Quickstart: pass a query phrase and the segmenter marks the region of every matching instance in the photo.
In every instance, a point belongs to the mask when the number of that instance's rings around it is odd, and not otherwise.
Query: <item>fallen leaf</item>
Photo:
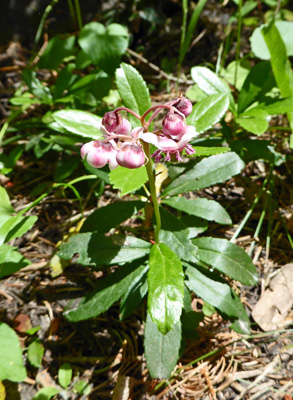
[[[293,305],[293,262],[282,267],[277,274],[271,281],[268,288],[262,295],[252,311],[252,315],[256,323],[265,331],[269,331],[283,328],[290,323],[289,319],[287,317]]]

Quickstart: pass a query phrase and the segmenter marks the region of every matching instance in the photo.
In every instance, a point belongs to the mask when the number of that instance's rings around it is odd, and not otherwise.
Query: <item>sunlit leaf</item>
[[[148,310],[153,320],[162,334],[165,334],[173,328],[174,324],[179,321],[182,309],[184,292],[183,273],[181,261],[178,257],[169,247],[161,243],[153,245],[150,253],[148,279]]]

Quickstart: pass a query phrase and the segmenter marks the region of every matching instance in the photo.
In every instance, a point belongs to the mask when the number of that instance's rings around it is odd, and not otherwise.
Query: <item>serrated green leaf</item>
[[[100,208],[96,210],[87,218],[82,227],[80,231],[81,233],[88,232],[95,232],[104,233],[108,232],[112,228],[114,228],[138,212],[142,208],[144,207],[145,203],[141,201],[119,201]]]
[[[125,293],[132,282],[139,276],[145,268],[144,264],[141,265],[136,262],[124,266],[105,278],[100,279],[94,292],[84,297],[78,305],[70,309],[68,309],[64,312],[64,316],[71,321],[78,321],[88,319],[96,316],[108,310],[114,302],[118,301]]]
[[[47,386],[39,390],[37,394],[31,399],[34,400],[49,400],[54,396],[60,392],[60,390],[54,387]]]
[[[136,277],[127,289],[121,301],[120,308],[120,319],[122,320],[129,317],[134,310],[139,306],[142,300],[147,293],[148,289],[147,280],[147,274],[148,268],[148,264],[143,270],[142,268],[140,275],[136,276]]]
[[[110,24],[106,27],[100,23],[96,22],[92,22],[85,25],[81,30],[78,38],[78,42],[83,51],[92,61],[96,65],[105,71],[113,74],[116,68],[118,67],[121,57],[125,52],[128,46],[128,32],[122,25],[115,23]]]
[[[236,153],[230,152],[228,153],[216,155],[204,159],[195,165],[192,169],[176,178],[165,190],[162,195],[164,197],[167,195],[174,195],[196,190],[207,187],[214,184],[222,182],[229,179],[233,176],[237,174],[246,166]]]
[[[0,371],[0,381],[7,379],[13,382],[23,382],[26,378],[26,370],[23,364],[22,357],[22,352],[19,340],[14,330],[10,328],[6,323],[0,322],[0,352],[1,356]]]
[[[255,101],[256,97],[261,91],[265,84],[268,80],[270,76],[271,67],[269,62],[260,62],[252,68],[247,77],[239,94],[238,103],[238,114],[241,113],[250,105]]]
[[[100,129],[102,118],[90,113],[84,111],[76,110],[61,110],[53,113],[52,112],[52,116],[57,123],[63,128],[67,130],[68,132],[88,138],[95,139],[101,139],[102,135],[99,129]]]
[[[151,107],[151,102],[150,97],[149,90],[146,83],[143,78],[135,68],[128,64],[122,63],[119,69],[116,70],[115,75],[116,84],[124,105],[134,111],[139,115],[141,115],[147,110]],[[134,117],[130,113],[129,117],[133,127],[141,126],[140,121]]]
[[[212,267],[226,274],[244,284],[253,285],[258,282],[258,276],[256,268],[247,253],[241,248],[225,239],[221,239],[209,237],[202,238],[196,238],[191,241],[198,247],[197,256],[199,260]]]
[[[109,177],[111,183],[114,189],[118,189],[121,190],[121,196],[137,190],[139,189],[147,182],[148,178],[146,169],[143,165],[142,167],[135,169],[131,169],[120,167],[118,167],[110,172]]]
[[[161,229],[159,235],[159,239],[161,243],[163,243],[172,249],[177,256],[181,259],[186,261],[195,262],[197,261],[196,254],[197,248],[191,242],[188,237],[189,233],[188,229],[181,231],[169,231]]]
[[[257,135],[260,135],[264,133],[268,128],[269,124],[269,120],[270,118],[266,111],[256,108],[243,112],[237,119],[236,117],[236,122],[243,128],[248,131]]]
[[[172,329],[174,325],[179,321],[183,305],[184,287],[182,264],[178,257],[169,247],[162,243],[153,245],[150,253],[148,279],[148,310],[153,320],[162,334],[165,334]]]
[[[191,75],[192,79],[196,82],[200,89],[204,92],[209,96],[217,94],[223,95],[224,94],[228,95],[229,99],[230,106],[233,111],[235,110],[235,103],[232,95],[230,91],[229,86],[224,83],[216,74],[209,69],[205,67],[192,67],[191,70]]]
[[[233,321],[231,327],[236,331],[245,334],[250,334],[249,325],[249,320],[244,308],[240,300],[227,283],[222,282],[210,273],[208,272],[210,271],[200,272],[197,267],[187,266],[185,273],[189,280],[185,282],[188,288],[217,309],[226,319],[227,317]]]
[[[160,332],[148,312],[145,327],[145,336],[144,343],[146,360],[148,369],[152,378],[163,379],[168,379],[176,365],[178,359],[181,342],[181,325],[180,321],[176,323],[170,331],[165,336]]]
[[[58,379],[59,383],[62,387],[66,389],[70,383],[72,378],[72,369],[70,364],[66,362],[62,364],[58,371]]]
[[[216,94],[208,97],[198,102],[193,108],[192,113],[188,116],[186,121],[188,125],[195,126],[198,133],[202,133],[210,128],[220,120],[228,109],[229,105],[229,99],[228,94]]]
[[[94,232],[95,233],[83,233],[72,236],[67,243],[63,243],[60,247],[59,256],[66,260],[71,259],[76,254],[80,254],[77,260],[78,264],[95,266],[119,264],[123,264],[143,257],[149,253],[150,249],[150,243],[132,236],[115,235],[107,237],[102,234]]]
[[[38,339],[35,339],[29,344],[28,349],[28,357],[30,364],[37,368],[41,367],[42,363],[42,359],[44,354],[44,347],[41,341],[37,338]]]
[[[222,224],[231,224],[232,222],[230,217],[224,208],[217,202],[213,200],[209,200],[204,198],[188,199],[179,196],[177,197],[172,197],[169,199],[165,199],[164,203],[178,210],[183,211],[188,214],[203,218],[212,221]]]
[[[19,270],[31,264],[31,262],[25,258],[18,252],[17,252],[15,247],[10,246],[6,244],[4,244],[0,246],[0,279],[4,276],[10,275]]]

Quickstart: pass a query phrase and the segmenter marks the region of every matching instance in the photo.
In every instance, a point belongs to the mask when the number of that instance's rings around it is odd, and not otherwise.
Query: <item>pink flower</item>
[[[114,160],[116,156],[116,151],[115,147],[116,147],[115,141],[114,143],[105,143],[101,141],[97,140],[98,141],[92,141],[83,145],[80,152],[83,159],[87,156],[87,162],[92,166],[96,168],[101,168],[110,162],[110,167],[115,165]]]
[[[190,140],[194,138],[197,134],[196,129],[192,126],[187,125],[183,133],[179,137],[175,139],[174,136],[171,138],[164,136],[159,136],[158,142],[156,146],[158,149],[152,155],[155,159],[156,162],[160,162],[162,158],[162,153],[165,153],[165,161],[171,161],[171,156],[173,153],[178,161],[182,161],[181,154],[184,149],[186,154],[190,155],[196,153],[192,146],[188,144]]]
[[[135,169],[140,167],[144,164],[145,160],[145,155],[141,147],[141,146],[128,143],[123,143],[119,150],[118,151],[116,156],[116,160],[119,165],[123,167],[131,169]]]

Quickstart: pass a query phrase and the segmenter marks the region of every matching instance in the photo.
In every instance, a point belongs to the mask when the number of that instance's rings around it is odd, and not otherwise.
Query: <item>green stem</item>
[[[76,29],[78,29],[78,25],[77,20],[75,13],[74,7],[72,1],[73,0],[67,0],[69,9],[73,22],[73,25],[74,23]]]
[[[75,0],[75,8],[77,19],[79,30],[81,30],[83,26],[82,21],[81,12],[80,7],[79,0]]]
[[[240,41],[241,37],[242,21],[242,0],[239,0],[238,7],[238,17],[237,36],[236,57],[236,65],[234,79],[234,87],[236,87],[238,70],[238,65],[240,53]]]
[[[240,233],[246,223],[250,217],[255,207],[258,203],[262,195],[264,190],[267,183],[270,178],[270,176],[265,179],[259,192],[257,196],[254,200],[251,207],[247,213],[239,226],[235,232],[233,236],[230,240],[233,243],[236,239]]]
[[[159,243],[159,234],[161,227],[161,219],[160,215],[158,199],[156,193],[155,180],[151,158],[149,144],[145,142],[143,142],[144,151],[146,156],[148,160],[147,164],[145,165],[147,172],[149,181],[151,198],[152,199],[153,207],[156,219],[155,240],[156,243]]]
[[[270,196],[270,192],[268,192],[266,198],[265,204],[263,210],[262,210],[260,218],[254,234],[254,239],[251,244],[248,254],[250,255],[248,256],[252,256],[252,255],[256,242],[256,240],[258,240],[259,233],[263,223],[269,201]]]
[[[44,25],[49,13],[51,12],[54,6],[55,5],[57,4],[59,0],[52,0],[51,2],[46,8],[41,19],[34,41],[35,45],[39,42],[43,29]]]

